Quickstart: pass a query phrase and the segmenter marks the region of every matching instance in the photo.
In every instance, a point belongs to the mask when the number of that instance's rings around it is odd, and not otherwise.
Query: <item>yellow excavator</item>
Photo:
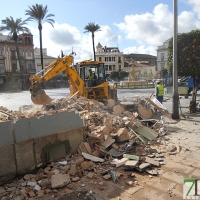
[[[101,101],[106,101],[104,100],[112,99],[117,100],[117,91],[115,85],[111,83],[111,84],[108,83],[105,72],[104,63],[96,61],[88,60],[80,62],[73,66],[73,55],[69,54],[59,58],[41,71],[36,74],[31,76],[29,80],[30,80],[31,85],[30,87],[31,99],[34,104],[44,105],[49,104],[52,100],[46,93],[42,88],[42,84],[50,80],[60,73],[65,72],[69,80],[70,88],[70,96],[75,95],[84,97],[88,99],[93,99]],[[95,75],[94,79],[88,78],[90,69]]]

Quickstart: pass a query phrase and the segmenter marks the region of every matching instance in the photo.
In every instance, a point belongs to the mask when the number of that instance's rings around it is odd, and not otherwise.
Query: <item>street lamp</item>
[[[173,0],[174,16],[174,24],[173,41],[173,97],[172,114],[172,118],[175,119],[179,119],[179,104],[178,85],[177,68],[177,38],[178,28],[177,11],[177,0]]]

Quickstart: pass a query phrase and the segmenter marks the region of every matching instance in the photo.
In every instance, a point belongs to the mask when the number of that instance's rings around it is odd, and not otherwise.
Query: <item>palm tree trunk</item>
[[[40,43],[40,50],[41,64],[42,70],[44,69],[43,60],[43,51],[42,47],[43,49],[42,44],[42,26],[43,25],[39,24],[38,29],[39,29]],[[44,88],[44,84],[42,81],[42,87],[44,90],[45,86]],[[42,76],[43,76],[43,72],[42,71]]]
[[[95,50],[94,39],[94,33],[92,33],[92,37],[93,47],[94,59],[95,62],[96,60]]]
[[[21,76],[21,89],[23,89],[23,68],[21,64],[21,60],[20,56],[19,49],[17,41],[15,41],[16,50],[17,54],[17,56],[18,60],[17,58],[19,64]]]

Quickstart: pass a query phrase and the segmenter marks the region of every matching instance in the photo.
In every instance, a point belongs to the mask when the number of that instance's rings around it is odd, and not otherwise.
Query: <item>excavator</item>
[[[59,74],[65,72],[65,73],[69,80],[70,88],[70,96],[75,95],[79,97],[82,96],[88,99],[92,99],[104,102],[109,99],[113,99],[113,100],[117,101],[117,91],[115,85],[108,82],[105,73],[104,63],[96,61],[88,60],[82,61],[73,66],[73,55],[69,54],[59,58],[46,67],[41,71],[33,75],[29,78],[31,85],[30,87],[31,99],[34,104],[44,105],[49,104],[52,100],[46,93],[42,88],[42,84],[50,80],[55,77]],[[95,75],[96,79],[89,79],[89,70],[90,68]]]

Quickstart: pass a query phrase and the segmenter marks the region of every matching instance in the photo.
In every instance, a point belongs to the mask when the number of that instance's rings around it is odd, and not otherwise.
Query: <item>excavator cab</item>
[[[93,61],[89,61],[83,62],[85,61],[78,63],[77,62],[77,67],[80,77],[84,80],[86,88],[87,87],[94,87],[100,85],[105,82],[106,82],[106,79],[104,67],[104,63]],[[95,77],[90,78],[90,70],[93,75]]]

